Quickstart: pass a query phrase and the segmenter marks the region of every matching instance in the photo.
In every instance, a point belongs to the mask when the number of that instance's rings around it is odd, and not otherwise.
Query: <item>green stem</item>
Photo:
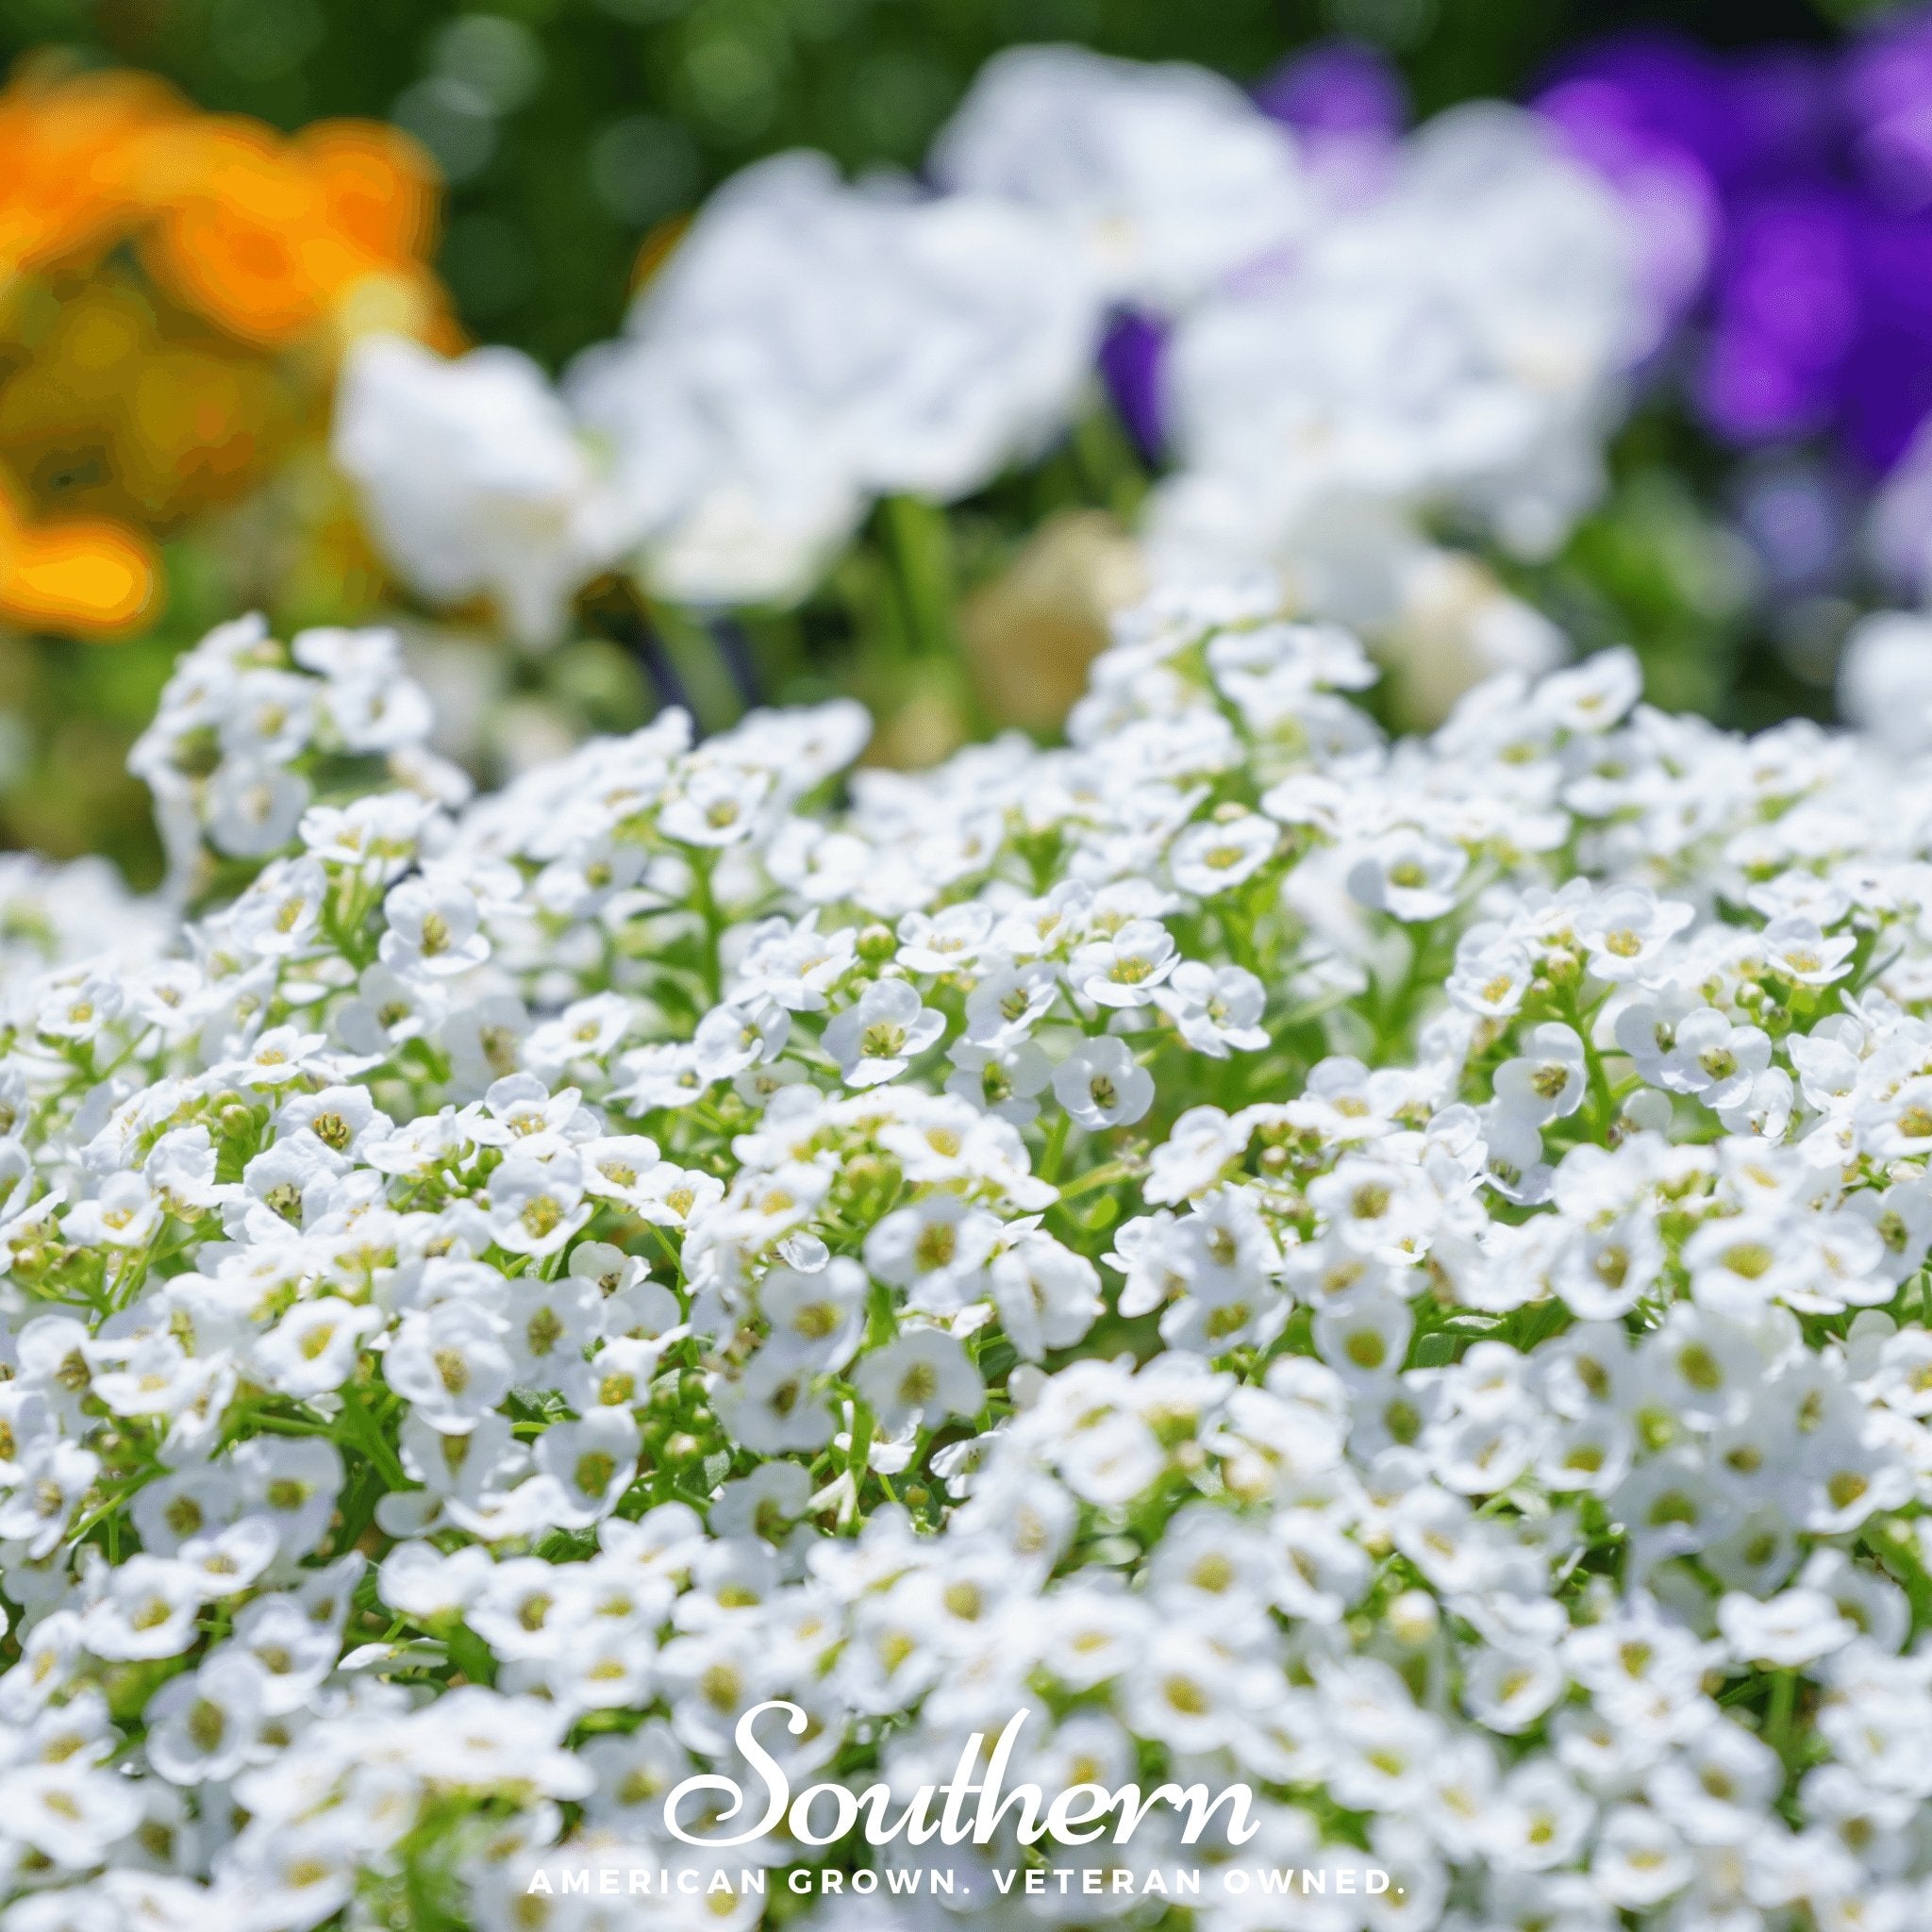
[[[410,1482],[375,1417],[363,1407],[355,1393],[345,1393],[343,1407],[339,1419],[358,1448],[379,1469],[391,1487],[398,1489],[411,1487]]]
[[[1765,1740],[1783,1758],[1788,1756],[1796,1700],[1797,1675],[1795,1670],[1782,1669],[1773,1674],[1765,1721]]]
[[[1041,1179],[1050,1183],[1056,1182],[1062,1161],[1071,1125],[1071,1117],[1062,1109],[1056,1117],[1047,1136],[1039,1172]]]
[[[1113,408],[1104,403],[1083,413],[1074,423],[1072,441],[1074,457],[1089,491],[1124,522],[1132,523],[1147,491],[1148,482],[1137,451]]]
[[[1115,1161],[1095,1168],[1059,1191],[1060,1205],[1094,1190],[1114,1185],[1129,1177],[1133,1170],[1126,1162]]]
[[[941,510],[921,499],[902,494],[885,498],[881,506],[882,521],[904,615],[907,635],[914,657],[945,659],[958,657],[953,617],[954,583],[950,528]]]
[[[719,958],[719,941],[723,923],[712,888],[710,857],[701,853],[694,856],[692,861],[693,885],[692,901],[706,926],[701,969],[711,1004],[716,1006],[722,995],[722,970]]]

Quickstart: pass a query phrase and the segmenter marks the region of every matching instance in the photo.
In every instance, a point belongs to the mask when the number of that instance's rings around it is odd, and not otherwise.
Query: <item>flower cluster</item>
[[[129,768],[149,786],[168,861],[171,896],[191,902],[209,895],[253,874],[257,861],[288,846],[313,806],[349,803],[385,777],[429,801],[459,803],[471,789],[465,774],[425,748],[432,720],[427,695],[404,671],[397,639],[386,630],[311,629],[288,645],[270,637],[264,620],[256,615],[219,626],[178,660],[157,716],[130,751]],[[345,845],[385,838],[382,818],[364,815],[338,827]]]
[[[487,596],[511,630],[540,642],[562,631],[573,593],[608,568],[631,569],[649,594],[702,608],[793,602],[811,589],[880,496],[960,500],[1037,454],[1089,409],[1096,359],[1146,442],[1175,459],[1148,520],[1149,549],[1163,578],[1209,582],[1263,566],[1283,575],[1296,608],[1377,632],[1432,626],[1477,671],[1553,662],[1556,636],[1472,560],[1427,535],[1445,515],[1523,555],[1546,556],[1598,491],[1602,445],[1620,413],[1624,373],[1652,341],[1624,207],[1540,118],[1493,103],[1434,122],[1374,170],[1336,168],[1331,148],[1203,69],[1120,61],[1074,47],[1024,47],[991,60],[933,147],[930,190],[879,176],[845,186],[824,157],[796,152],[758,164],[721,189],[641,290],[625,337],[589,351],[554,393],[536,365],[499,349],[443,364],[421,350],[370,341],[351,363],[340,396],[336,455],[361,491],[375,536],[403,580],[435,604]]]
[[[773,1697],[805,1713],[763,1740],[791,1778],[912,1793],[1028,1708],[1009,1783],[1249,1785],[1259,1832],[1182,1842],[1175,1819],[1056,1854],[1101,1875],[1080,1923],[1158,1917],[1137,1880],[1180,1860],[1235,1873],[1370,1855],[1394,1880],[1382,1895],[1281,1898],[1231,1885],[1189,1906],[1210,1930],[1916,1924],[1931,1906],[1932,1346],[1924,1319],[1932,1236],[1928,768],[1804,724],[1746,741],[1644,708],[1627,656],[1481,687],[1433,739],[1387,741],[1351,697],[1373,675],[1353,637],[1281,618],[1274,588],[1159,596],[1124,619],[1058,751],[1003,740],[920,777],[848,769],[867,731],[857,705],[763,714],[702,743],[676,712],[469,801],[323,758],[399,747],[371,725],[383,639],[229,626],[186,664],[150,742],[160,773],[200,734],[278,797],[275,813],[204,817],[224,899],[177,931],[77,899],[5,956],[0,1160],[0,1581],[8,1600],[0,1824],[9,1928],[613,1925],[602,1890],[530,1890],[538,1871],[714,1870],[723,1889],[653,1901],[661,1924],[748,1928],[767,1906],[737,1871],[967,1868],[953,1924],[1012,1923],[988,1870],[1026,1856],[1011,1831],[982,1847],[822,1839],[809,1811],[729,1852],[671,1838],[662,1799],[691,1775],[741,1776],[737,1720]]]

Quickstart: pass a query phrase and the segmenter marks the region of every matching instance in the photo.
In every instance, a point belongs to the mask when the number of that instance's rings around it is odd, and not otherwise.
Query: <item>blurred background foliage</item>
[[[825,149],[848,167],[914,165],[984,59],[1011,42],[1068,39],[1140,59],[1186,58],[1251,82],[1308,42],[1339,34],[1380,44],[1400,64],[1420,116],[1471,95],[1524,96],[1564,46],[1633,25],[1674,25],[1714,46],[1833,40],[1874,9],[1846,0],[7,0],[0,11],[0,57],[18,73],[131,67],[166,77],[203,109],[251,114],[286,131],[332,115],[386,118],[418,138],[443,172],[447,192],[433,259],[467,336],[523,347],[552,370],[617,326],[639,273],[714,185],[757,156],[801,144]],[[164,541],[165,609],[152,632],[117,647],[68,639],[0,639],[0,840],[60,852],[105,850],[142,883],[157,873],[143,794],[121,763],[180,646],[232,611],[261,603],[281,625],[356,618],[379,597],[381,584],[325,466],[295,461],[258,496],[229,508],[221,541]],[[1632,636],[1644,647],[1657,698],[1745,723],[1827,707],[1832,634],[1807,672],[1806,625],[1831,630],[1831,612],[1771,609],[1750,593],[1721,498],[1722,458],[1676,416],[1640,415],[1615,453],[1617,488],[1559,558],[1521,584],[1587,646]],[[966,591],[1011,560],[1013,522],[1130,500],[1140,486],[1130,451],[1105,427],[1102,447],[1074,447],[1023,482],[1027,501],[967,507],[954,554]],[[635,661],[591,640],[532,666],[497,667],[513,689],[483,694],[508,730],[555,731],[558,705],[575,729],[628,724],[652,700]],[[853,554],[832,593],[751,642],[779,673],[773,694],[800,697],[841,676],[854,610],[874,609],[877,634],[911,639],[919,615],[897,608],[870,546]],[[699,711],[731,704],[710,639],[666,639]],[[900,722],[908,758],[922,755],[916,704]],[[278,548],[292,499],[302,544]],[[524,704],[514,686],[541,678],[544,705]]]
[[[1866,9],[1851,0],[491,0],[481,8],[442,0],[8,0],[0,10],[0,56],[64,48],[77,60],[137,66],[170,77],[205,108],[251,113],[287,130],[326,115],[391,117],[430,147],[450,184],[439,267],[471,332],[521,346],[553,367],[616,326],[641,239],[657,225],[689,211],[717,181],[757,157],[798,144],[824,149],[851,169],[880,162],[913,167],[987,56],[1013,41],[1071,40],[1137,59],[1187,58],[1251,81],[1307,42],[1338,33],[1383,45],[1402,66],[1422,116],[1464,97],[1521,95],[1561,47],[1639,23],[1675,25],[1714,45],[1824,38]]]

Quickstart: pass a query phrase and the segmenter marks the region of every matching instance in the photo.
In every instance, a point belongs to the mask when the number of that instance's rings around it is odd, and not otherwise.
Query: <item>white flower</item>
[[[823,1038],[824,1047],[838,1061],[847,1084],[860,1088],[874,1087],[903,1073],[911,1060],[935,1044],[945,1029],[942,1014],[923,1006],[916,991],[904,980],[880,980],[868,986],[856,1005],[841,1011],[827,1024]]]
[[[1000,1312],[1003,1327],[1024,1358],[1039,1361],[1048,1350],[1072,1346],[1087,1333],[1103,1310],[1099,1274],[1091,1262],[1048,1235],[1035,1232],[1024,1238],[991,1261],[989,1291]]]
[[[259,1731],[266,1710],[261,1666],[244,1650],[222,1650],[211,1654],[196,1672],[171,1680],[147,1705],[146,1752],[156,1770],[172,1783],[184,1786],[232,1779],[260,1749]]]
[[[427,1542],[410,1541],[398,1542],[384,1558],[377,1574],[380,1599],[395,1608],[425,1620],[460,1612],[477,1592],[492,1569],[486,1552],[471,1545],[445,1556]]]
[[[1909,760],[1932,746],[1932,625],[1920,613],[1883,611],[1862,618],[1847,638],[1837,667],[1838,697],[1841,715],[1873,737],[1890,757]],[[1924,545],[1932,525],[1928,521],[1916,534],[1916,541]]]
[[[318,1439],[260,1437],[242,1441],[232,1454],[232,1464],[242,1482],[244,1508],[260,1513],[275,1529],[282,1556],[291,1557],[308,1555],[326,1533],[342,1486],[344,1468],[341,1454],[332,1441]]]
[[[1348,874],[1349,891],[1364,905],[1409,923],[1438,919],[1455,904],[1455,889],[1467,868],[1467,856],[1459,848],[1438,841],[1416,830],[1404,830],[1389,834],[1354,863]]]
[[[962,1037],[948,1048],[948,1058],[957,1070],[945,1082],[945,1091],[1014,1124],[1024,1125],[1037,1117],[1040,1108],[1035,1098],[1050,1082],[1053,1068],[1044,1052],[1029,1039],[1003,1048],[985,1047]]]
[[[296,774],[240,760],[225,762],[211,783],[208,797],[208,831],[211,842],[224,853],[240,858],[261,857],[289,843],[312,795],[308,782]]]
[[[1157,994],[1156,1002],[1175,1023],[1184,1041],[1195,1050],[1217,1058],[1225,1058],[1231,1050],[1257,1051],[1268,1044],[1268,1033],[1259,1024],[1266,1006],[1266,991],[1257,974],[1241,966],[1213,966],[1200,960],[1183,960]]]
[[[555,1424],[537,1440],[535,1458],[539,1471],[558,1486],[562,1497],[561,1507],[553,1507],[554,1520],[570,1527],[584,1527],[612,1511],[635,1474],[640,1439],[637,1424],[627,1408],[601,1407],[590,1409],[579,1421]]]
[[[1001,965],[978,981],[967,997],[965,1042],[989,1051],[1011,1048],[1024,1041],[1053,1005],[1058,992],[1058,976],[1050,966],[1036,962],[1018,965]]]
[[[1173,937],[1157,919],[1132,918],[1107,936],[1091,941],[1077,948],[1067,971],[1077,991],[1099,1006],[1126,1009],[1150,1004],[1178,960]]]
[[[328,886],[327,874],[319,863],[307,858],[278,862],[266,869],[234,908],[232,916],[237,936],[258,955],[297,954],[310,942],[320,919],[321,907]]]
[[[300,1399],[340,1387],[353,1371],[360,1345],[370,1334],[384,1326],[380,1312],[330,1296],[296,1304],[270,1334],[258,1341],[254,1351],[255,1369],[265,1385]]]
[[[447,870],[406,879],[391,891],[385,903],[386,929],[382,942],[382,962],[399,974],[442,977],[466,971],[489,957],[489,941],[479,929],[481,916],[475,894],[460,877]]]
[[[912,1421],[931,1428],[954,1415],[970,1417],[978,1411],[984,1397],[983,1379],[960,1342],[941,1330],[926,1328],[908,1331],[864,1357],[856,1374],[856,1382],[887,1435]]]
[[[608,561],[609,522],[587,452],[537,365],[513,350],[490,346],[446,360],[403,338],[372,335],[354,344],[345,361],[336,404],[333,455],[362,492],[376,544],[409,585],[435,603],[455,604],[482,593],[495,599],[508,628],[525,641],[547,644],[561,634],[569,598]]]
[[[592,1208],[584,1202],[580,1165],[575,1154],[564,1153],[546,1162],[520,1157],[506,1160],[491,1176],[488,1194],[491,1236],[499,1246],[511,1253],[543,1257],[558,1252],[589,1219]]]
[[[864,1245],[865,1265],[875,1278],[908,1291],[908,1305],[933,1313],[951,1314],[978,1295],[984,1285],[984,1269],[1003,1230],[998,1217],[951,1192],[934,1192],[885,1216],[871,1229]]]
[[[719,847],[741,841],[756,830],[758,810],[774,787],[774,774],[712,763],[691,774],[683,791],[665,804],[659,815],[659,826],[668,837],[701,847]]]
[[[1693,1862],[1687,1849],[1666,1820],[1647,1807],[1619,1804],[1607,1814],[1591,1861],[1591,1877],[1609,1903],[1634,1910],[1656,1906],[1683,1889],[1693,1877]]]
[[[1625,889],[1602,895],[1592,907],[1590,915],[1578,924],[1578,935],[1589,951],[1591,972],[1604,980],[1641,978],[1655,969],[1660,951],[1694,918],[1694,908],[1681,901],[1660,901],[1642,889]]]
[[[95,1200],[76,1204],[64,1219],[63,1229],[69,1239],[80,1244],[104,1243],[122,1248],[137,1248],[147,1242],[160,1224],[164,1208],[139,1174],[124,1173],[110,1176]]]
[[[1539,1126],[1574,1112],[1583,1100],[1586,1082],[1584,1043],[1573,1028],[1560,1023],[1547,1023],[1533,1029],[1528,1041],[1531,1052],[1505,1062],[1494,1074],[1494,1091],[1498,1105],[1521,1120]]]
[[[824,157],[791,153],[748,168],[717,194],[633,312],[626,340],[591,352],[572,374],[569,391],[580,417],[613,448],[617,525],[642,546],[645,575],[666,594],[697,603],[785,601],[802,593],[862,517],[871,495],[902,492],[947,500],[983,486],[1013,457],[1032,453],[1064,423],[1091,358],[1099,321],[1099,293],[1066,255],[1053,225],[995,200],[962,194],[928,199],[897,183],[844,187]]]
[[[1068,45],[1010,48],[991,59],[934,148],[936,176],[952,189],[1010,197],[1056,217],[1092,261],[1108,296],[1172,309],[1195,298],[1226,275],[1293,242],[1309,218],[1311,197],[1288,130],[1262,116],[1239,90],[1216,75],[1179,62],[1149,67]]]
[[[511,1359],[502,1341],[504,1320],[472,1304],[446,1300],[426,1310],[406,1315],[384,1358],[384,1375],[390,1386],[409,1401],[416,1413],[439,1431],[465,1435],[508,1392],[513,1374]]]
[[[1110,1034],[1087,1038],[1054,1069],[1052,1080],[1056,1096],[1076,1123],[1093,1132],[1131,1124],[1142,1118],[1153,1102],[1155,1090],[1151,1074],[1137,1063],[1129,1042]]]
[[[744,1371],[718,1392],[719,1418],[734,1439],[756,1454],[778,1454],[792,1450],[816,1451],[834,1435],[834,1420],[823,1397],[815,1391],[816,1365],[781,1346],[770,1344],[756,1355]]]
[[[1717,1622],[1724,1638],[1740,1660],[1782,1669],[1804,1668],[1840,1648],[1857,1635],[1857,1626],[1840,1613],[1831,1598],[1820,1591],[1795,1587],[1763,1603],[1740,1591],[1728,1591],[1718,1604]]]
[[[1660,1083],[1676,1091],[1694,1094],[1720,1111],[1735,1107],[1749,1094],[1756,1080],[1770,1063],[1770,1038],[1757,1026],[1733,1024],[1724,1015],[1707,1008],[1688,1014],[1675,1028],[1674,1049],[1665,1057],[1659,1074]]]
[[[97,1655],[118,1660],[152,1659],[177,1656],[192,1642],[194,1620],[203,1597],[200,1575],[192,1566],[175,1558],[137,1555],[107,1574],[105,1594],[87,1611],[84,1623],[86,1642]]]
[[[1221,817],[1191,827],[1172,847],[1168,861],[1175,885],[1181,890],[1208,898],[1237,888],[1254,875],[1274,852],[1279,835],[1278,825],[1260,814],[1249,813],[1235,817]]]
[[[141,1816],[141,1798],[130,1781],[80,1762],[17,1768],[0,1776],[0,1807],[4,1807],[9,1835],[31,1848],[57,1868],[82,1872],[98,1865],[110,1848],[134,1829]]]

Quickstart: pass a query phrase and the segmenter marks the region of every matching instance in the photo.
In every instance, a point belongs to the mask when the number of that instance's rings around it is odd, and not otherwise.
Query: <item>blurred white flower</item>
[[[1872,614],[1854,626],[1845,643],[1838,670],[1839,710],[1851,723],[1871,733],[1896,757],[1908,758],[1932,748],[1932,617],[1913,612],[1888,611]]]
[[[537,365],[515,350],[489,346],[448,360],[402,337],[365,337],[350,351],[338,391],[333,444],[336,460],[361,491],[375,542],[400,576],[425,599],[442,606],[489,595],[511,632],[527,642],[550,643],[561,633],[572,595],[609,561],[610,528],[595,469],[567,413]]]
[[[1628,233],[1618,204],[1536,118],[1492,103],[1453,109],[1413,135],[1382,198],[1316,230],[1291,258],[1234,279],[1201,301],[1176,324],[1165,379],[1178,471],[1158,489],[1147,527],[1151,559],[1160,576],[1211,580],[1263,564],[1280,575],[1297,607],[1384,630],[1411,598],[1422,513],[1452,507],[1487,524],[1506,549],[1529,558],[1549,555],[1601,489],[1601,445],[1621,407],[1621,375],[1641,345]],[[1548,638],[1517,637],[1499,618],[1480,619],[1458,648],[1475,672],[1547,662]]]
[[[988,197],[928,197],[896,179],[844,185],[825,157],[795,152],[757,164],[721,189],[637,305],[625,338],[588,353],[572,371],[567,390],[582,420],[610,449],[619,526],[641,550],[644,577],[662,593],[695,603],[782,601],[802,593],[879,494],[905,492],[948,501],[984,486],[1008,462],[1034,454],[1067,420],[1091,362],[1099,323],[1098,296],[1049,222]]]
[[[1174,311],[1205,294],[1225,276],[1298,241],[1315,209],[1291,132],[1261,112],[1242,91],[1220,75],[1179,62],[1150,66],[1066,45],[1011,47],[991,59],[932,149],[932,173],[949,189],[1006,197],[1054,217],[1089,261],[1108,298]]]

